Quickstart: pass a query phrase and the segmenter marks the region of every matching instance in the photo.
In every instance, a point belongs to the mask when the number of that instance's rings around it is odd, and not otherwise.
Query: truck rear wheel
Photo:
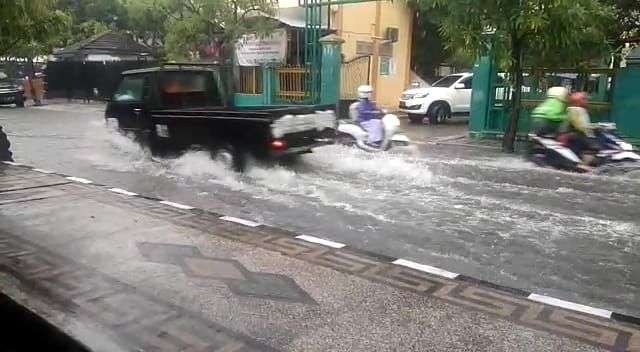
[[[213,148],[211,154],[212,159],[220,163],[227,169],[232,170],[236,172],[243,172],[245,168],[246,164],[244,155],[236,148],[228,144],[223,145],[219,146]]]

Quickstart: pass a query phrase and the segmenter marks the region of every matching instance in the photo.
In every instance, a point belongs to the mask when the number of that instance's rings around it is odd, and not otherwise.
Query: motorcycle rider
[[[547,99],[540,105],[534,109],[531,115],[533,119],[533,132],[539,136],[557,135],[563,125],[567,120],[567,103],[569,94],[569,90],[564,87],[551,87],[547,93]]]
[[[379,147],[383,139],[383,132],[384,128],[381,119],[381,112],[377,107],[375,103],[371,100],[373,91],[372,87],[368,85],[363,85],[357,88],[359,100],[357,106],[357,118],[356,122],[364,129],[368,132],[368,141],[366,143],[374,147]]]
[[[561,132],[566,132],[568,123],[568,109],[569,90],[564,87],[551,87],[547,93],[547,99],[540,105],[534,109],[531,115],[533,119],[533,130],[536,135],[543,137],[553,136],[556,139]],[[577,164],[576,167],[586,172],[592,171],[592,167],[583,162]],[[569,137],[566,133],[562,135]]]
[[[568,117],[567,131],[569,134],[569,147],[573,150],[575,154],[579,156],[584,160],[587,165],[593,163],[592,155],[584,152],[591,151],[596,151],[601,148],[596,141],[591,127],[591,123],[589,114],[586,108],[588,100],[586,94],[582,92],[575,92],[569,96],[568,102],[569,106],[567,109]]]

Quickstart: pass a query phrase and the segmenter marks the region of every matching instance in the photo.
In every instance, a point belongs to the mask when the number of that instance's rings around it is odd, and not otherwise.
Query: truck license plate
[[[170,136],[169,130],[167,125],[157,124],[156,127],[156,132],[157,136],[164,138],[169,138]]]

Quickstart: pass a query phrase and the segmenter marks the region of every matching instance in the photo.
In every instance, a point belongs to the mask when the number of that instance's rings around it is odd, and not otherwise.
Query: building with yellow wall
[[[331,6],[328,21],[331,29],[345,41],[342,48],[345,62],[360,56],[370,56],[369,75],[370,84],[375,87],[375,98],[379,105],[388,108],[395,108],[401,92],[409,86],[411,74],[410,66],[413,13],[406,1],[375,1]],[[280,9],[299,6],[297,0],[285,0],[279,2]],[[349,95],[342,98],[350,98]]]

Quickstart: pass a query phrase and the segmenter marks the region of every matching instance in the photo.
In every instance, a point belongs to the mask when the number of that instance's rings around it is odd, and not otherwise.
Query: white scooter
[[[592,123],[593,137],[602,148],[595,153],[595,160],[591,163],[594,168],[591,172],[599,174],[627,174],[640,175],[640,155],[634,150],[633,146],[620,138],[616,133],[616,125],[612,123]],[[583,162],[568,146],[558,141],[553,137],[546,137],[530,134],[529,159],[540,166],[548,166],[559,169],[578,172],[587,172],[581,166]]]
[[[400,125],[400,121],[396,115],[388,114],[383,111],[384,115],[381,120],[383,125],[384,133],[383,141],[381,142],[380,147],[375,147],[366,143],[368,139],[368,132],[357,123],[357,109],[358,101],[349,107],[350,122],[340,121],[337,130],[338,131],[337,142],[346,145],[354,145],[363,150],[370,152],[375,152],[386,151],[395,146],[408,146],[410,142],[409,138],[402,133],[398,133],[398,129]]]

